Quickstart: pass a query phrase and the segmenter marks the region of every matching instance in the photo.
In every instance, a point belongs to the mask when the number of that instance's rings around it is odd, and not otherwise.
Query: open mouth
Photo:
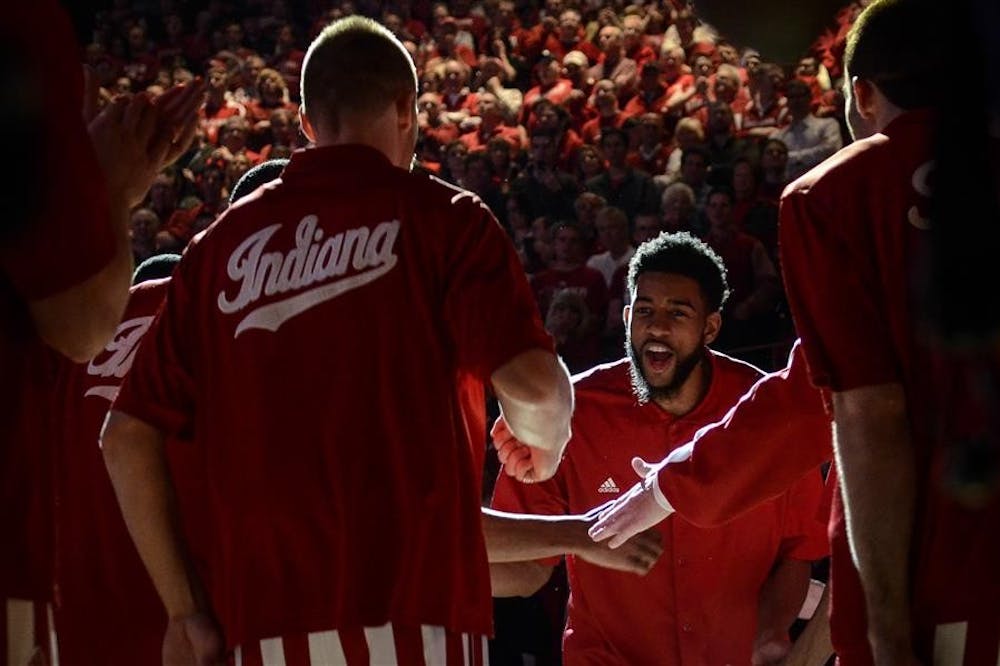
[[[654,372],[662,372],[668,369],[673,362],[675,355],[667,346],[661,343],[652,342],[645,345],[643,349],[643,355],[647,368]]]

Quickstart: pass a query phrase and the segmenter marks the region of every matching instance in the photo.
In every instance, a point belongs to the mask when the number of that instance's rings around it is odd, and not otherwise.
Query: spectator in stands
[[[261,146],[259,153],[261,161],[282,157],[287,157],[293,151],[302,146],[304,137],[299,130],[299,115],[283,108],[272,110],[267,122],[266,131],[261,138],[268,142]]]
[[[593,43],[587,40],[580,12],[572,8],[566,8],[559,13],[558,22],[554,30],[549,30],[549,24],[542,24],[541,37],[543,51],[548,51],[557,61],[562,61],[567,53],[575,50],[582,52],[590,63],[595,63],[599,60],[601,52]]]
[[[635,251],[630,242],[629,231],[629,221],[625,213],[620,209],[613,206],[606,206],[597,213],[596,220],[597,240],[604,251],[589,257],[586,262],[587,266],[599,271],[604,277],[606,282],[610,288],[612,277],[617,269],[628,263]]]
[[[589,117],[587,105],[595,83],[588,75],[589,67],[587,57],[582,51],[571,51],[563,57],[563,76],[572,83],[573,88],[568,99],[564,105],[571,117],[572,127],[578,134]]]
[[[748,90],[743,84],[739,67],[725,62],[719,65],[716,71],[712,87],[712,94],[715,100],[727,103],[733,112],[737,130],[740,130],[740,121],[750,99]]]
[[[129,237],[131,243],[133,258],[137,265],[155,253],[156,235],[159,231],[160,219],[152,209],[142,207],[134,210],[130,216],[129,229]]]
[[[230,160],[243,153],[253,165],[260,163],[261,159],[259,154],[250,150],[247,145],[249,139],[250,125],[246,118],[239,116],[234,116],[227,119],[219,131],[218,139],[220,148],[226,160]]]
[[[733,211],[732,210],[733,222],[736,228],[760,240],[764,245],[774,263],[778,266],[777,228],[778,220],[778,207],[774,202],[761,196],[759,192],[759,173],[753,161],[742,156],[735,161],[732,171]]]
[[[658,57],[657,52],[647,43],[646,34],[646,22],[643,16],[637,13],[626,13],[621,22],[625,56],[634,61],[640,70],[647,63],[656,61]]]
[[[716,101],[709,105],[708,123],[706,127],[706,144],[709,155],[710,181],[714,184],[727,184],[731,181],[732,165],[738,157],[747,157],[756,158],[758,149],[752,140],[738,138],[734,116],[731,106],[723,101]]]
[[[239,63],[237,68],[233,75],[233,84],[236,88],[232,91],[234,99],[248,107],[248,112],[250,112],[249,106],[252,101],[260,99],[260,88],[258,78],[260,74],[266,67],[266,63],[260,55],[252,54]],[[282,78],[282,88],[285,82]],[[280,74],[275,73],[280,79]]]
[[[686,231],[700,237],[704,234],[704,226],[697,210],[695,191],[684,182],[678,181],[669,185],[663,190],[660,200],[660,207],[663,230],[673,233],[681,231]]]
[[[807,54],[800,58],[794,72],[795,78],[804,82],[808,85],[811,93],[811,104],[813,109],[817,108],[824,92],[832,88],[828,72],[815,55]]]
[[[655,210],[657,206],[657,193],[656,188],[650,176],[644,172],[634,169],[627,164],[628,137],[623,129],[608,128],[601,134],[600,149],[608,165],[605,173],[585,182],[586,189],[601,195],[610,205],[622,209],[631,221],[638,213]]]
[[[740,60],[740,65],[746,73],[748,85],[753,78],[762,63],[762,58],[760,52],[751,47],[745,47],[741,53]]]
[[[469,76],[469,67],[463,62],[456,59],[449,59],[444,62],[442,67],[441,92],[445,113],[448,121],[460,125],[463,120],[476,113],[478,97],[476,93],[469,90],[468,86]]]
[[[219,129],[229,117],[245,117],[247,112],[244,106],[234,101],[228,91],[228,73],[224,65],[216,63],[209,68],[207,79],[207,97],[205,105],[200,112],[202,120],[202,127],[206,140],[217,145]]]
[[[440,174],[441,178],[460,187],[464,187],[465,165],[465,159],[469,151],[467,146],[459,138],[446,144],[443,155]]]
[[[695,195],[695,205],[699,213],[703,209],[710,188],[709,179],[711,157],[707,148],[702,145],[695,145],[682,152],[679,181],[689,186]]]
[[[478,92],[478,127],[461,135],[460,139],[464,142],[471,152],[485,151],[489,142],[495,138],[500,138],[508,142],[514,150],[520,150],[527,147],[527,134],[524,128],[520,124],[512,127],[505,124],[503,111],[496,96],[492,92]]]
[[[531,217],[548,216],[562,220],[573,219],[573,203],[579,191],[579,185],[574,177],[558,169],[558,136],[552,131],[535,130],[531,133],[529,160],[524,170],[511,185],[511,192],[519,195],[529,208],[528,212]]]
[[[663,231],[665,231],[662,216],[658,213],[640,214],[635,221],[632,237],[632,243],[635,248],[643,243],[656,237]]]
[[[678,117],[688,117],[697,115],[710,101],[710,77],[713,69],[710,56],[698,55],[692,61],[691,74],[693,81],[691,85],[676,86],[667,104],[669,114]]]
[[[748,90],[750,98],[744,111],[739,135],[746,137],[770,137],[779,129],[787,124],[788,120],[787,100],[781,92],[784,81],[784,73],[780,67],[772,63],[759,63],[750,77]]]
[[[627,117],[637,117],[645,113],[651,113],[664,114],[668,109],[668,103],[670,95],[667,88],[661,81],[661,74],[658,61],[650,60],[642,64],[637,93],[628,100],[623,110],[623,114]]]
[[[777,204],[784,188],[788,183],[786,175],[788,158],[788,150],[783,141],[777,138],[770,138],[765,143],[762,149],[760,163],[762,178],[759,187],[759,192],[761,196]]]
[[[661,49],[658,62],[662,81],[667,87],[668,93],[671,97],[681,90],[694,86],[695,79],[686,63],[686,55],[684,49],[678,45],[664,43]]]
[[[708,196],[704,212],[709,227],[703,239],[723,260],[732,294],[725,308],[728,333],[720,335],[716,347],[721,350],[732,349],[768,341],[768,337],[774,333],[776,321],[776,308],[782,296],[781,284],[776,268],[763,244],[758,240],[738,230],[733,220],[733,193],[727,186],[713,187]]]
[[[687,50],[694,44],[701,44],[714,45],[718,37],[718,32],[710,25],[699,20],[690,4],[684,2],[674,4],[671,12],[670,21],[671,25],[666,31],[663,38],[663,44],[679,45]]]
[[[603,155],[597,147],[592,145],[584,144],[578,149],[577,158],[577,168],[576,173],[581,183],[585,183],[589,180],[605,173],[606,169],[606,164]]]
[[[584,144],[578,134],[570,127],[571,121],[569,114],[564,107],[557,105],[542,97],[534,105],[531,122],[532,131],[551,132],[557,137],[557,155],[556,164],[558,168],[567,173],[572,173],[575,167],[574,161],[578,148]]]
[[[259,94],[259,98],[251,100],[247,105],[247,117],[254,124],[254,132],[260,132],[265,128],[259,124],[269,121],[271,112],[277,109],[283,109],[296,114],[299,106],[291,102],[287,85],[283,77],[276,70],[265,68],[260,70],[255,80],[255,87]]]
[[[782,141],[788,149],[788,157],[786,178],[789,182],[796,179],[843,147],[839,124],[832,118],[818,118],[811,111],[811,92],[808,85],[803,81],[794,78],[788,82],[785,90],[791,123],[773,136]]]
[[[494,175],[502,191],[505,195],[509,192],[510,186],[517,174],[518,167],[514,160],[515,151],[509,141],[501,137],[495,137],[487,143],[487,153],[490,158]]]
[[[599,359],[599,347],[597,338],[593,334],[593,316],[583,295],[575,289],[567,288],[555,292],[545,318],[545,327],[556,343],[556,351],[571,373],[581,372],[593,366]]]
[[[448,119],[444,112],[441,96],[435,92],[423,92],[417,100],[418,112],[417,119],[419,132],[424,142],[424,148],[431,156],[436,152],[443,156],[445,146],[459,138],[460,134],[459,127]],[[433,161],[440,162],[440,156]]]
[[[703,145],[705,139],[704,128],[702,124],[697,118],[686,117],[680,119],[675,126],[672,149],[668,157],[666,167],[662,176],[655,176],[658,185],[664,187],[680,178],[680,169],[683,152],[697,145]]]
[[[590,105],[596,115],[585,123],[581,130],[581,137],[587,144],[595,144],[599,142],[603,129],[611,127],[620,129],[626,118],[619,108],[617,90],[614,82],[609,79],[602,79],[595,84]]]
[[[492,93],[496,97],[505,118],[513,123],[518,118],[522,108],[524,95],[522,91],[513,87],[506,87],[516,78],[516,72],[507,57],[501,40],[496,40],[496,49],[502,55],[498,56],[486,55],[480,56],[479,68],[475,75],[472,88]]]
[[[128,27],[126,49],[123,67],[123,72],[133,83],[136,90],[142,90],[155,80],[160,64],[155,54],[155,46],[148,38],[144,22],[137,22]]]
[[[615,25],[609,25],[601,28],[598,37],[598,42],[602,55],[598,63],[590,71],[590,75],[594,80],[611,79],[615,84],[619,101],[623,103],[629,99],[635,92],[638,80],[638,68],[636,62],[625,55],[622,29]]]
[[[560,222],[551,229],[553,254],[552,262],[549,268],[534,275],[530,281],[541,313],[547,313],[556,294],[565,289],[570,289],[582,295],[594,319],[587,333],[596,343],[604,324],[604,317],[607,307],[607,285],[603,276],[600,272],[585,265],[585,258],[580,231],[576,225],[568,222]]]
[[[478,195],[483,202],[493,211],[501,223],[505,223],[506,212],[502,194],[495,181],[491,161],[485,151],[471,152],[466,156],[465,165],[464,187]]]
[[[562,68],[561,61],[546,51],[540,59],[534,69],[538,84],[530,89],[524,96],[522,111],[522,124],[529,125],[529,115],[534,112],[535,103],[544,98],[557,105],[561,105],[568,101],[574,86],[571,81],[562,77]]]
[[[662,114],[654,112],[647,112],[638,117],[639,145],[628,154],[627,161],[629,165],[655,177],[664,174],[667,168],[667,164],[672,148],[665,140],[665,134]]]

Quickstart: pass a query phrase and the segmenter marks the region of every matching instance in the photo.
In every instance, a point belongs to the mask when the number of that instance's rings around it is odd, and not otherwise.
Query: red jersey
[[[818,468],[785,493],[721,527],[702,529],[677,516],[656,526],[663,536],[664,553],[645,577],[601,568],[569,555],[567,562],[570,593],[564,649],[567,663],[686,664],[748,664],[756,631],[760,589],[777,561],[785,559],[815,560],[827,555],[825,524],[816,517],[823,486]],[[689,440],[700,427],[718,420],[761,375],[760,370],[714,351],[709,356],[712,367],[711,384],[703,400],[687,415],[676,418],[652,403],[637,405],[630,381],[628,360],[600,366],[574,378],[576,402],[572,425],[573,435],[555,478],[540,484],[523,485],[500,473],[493,503],[497,509],[545,514],[582,513],[617,497],[634,483],[633,456],[656,461]],[[753,447],[752,437],[743,442]]]
[[[127,665],[156,662],[160,657],[167,616],[126,528],[97,442],[106,414],[163,299],[170,279],[148,281],[132,288],[127,309],[111,343],[87,365],[63,362],[59,384],[61,424],[56,471],[56,556],[55,579],[58,592],[55,610],[60,660],[69,664]],[[190,529],[205,523],[204,488],[198,453],[191,442],[166,447],[183,518],[193,543],[204,542],[204,533]]]
[[[472,404],[496,368],[532,347],[551,350],[513,245],[477,197],[430,177],[399,170],[374,148],[349,145],[295,151],[282,176],[234,205],[190,245],[175,272],[163,306],[114,406],[168,433],[192,433],[204,450],[210,502],[215,512],[218,576],[213,575],[213,600],[230,646],[278,636],[355,627],[439,625],[456,632],[491,633],[490,586],[479,513],[484,433],[470,434],[473,424],[485,424],[485,403]]]
[[[113,259],[115,245],[105,180],[85,127],[80,119],[83,97],[83,80],[73,27],[66,12],[56,1],[14,4],[0,27],[0,35],[10,47],[8,55],[17,57],[11,66],[34,84],[39,95],[37,115],[31,115],[42,141],[30,158],[42,166],[38,178],[44,179],[39,195],[32,194],[38,205],[20,232],[14,229],[22,220],[12,219],[0,242],[0,426],[0,532],[4,535],[0,554],[0,596],[42,600],[51,598],[51,505],[49,427],[51,423],[53,356],[36,334],[26,303],[53,296],[95,275]]]
[[[977,402],[967,387],[964,364],[928,346],[918,334],[914,310],[913,278],[927,274],[930,253],[929,186],[933,181],[933,115],[916,110],[897,117],[881,133],[848,146],[789,186],[781,199],[780,241],[789,299],[814,384],[837,391],[897,382],[904,389],[918,481],[914,529],[911,545],[911,607],[918,660],[931,664],[936,634],[953,638],[959,630],[966,664],[996,663],[1000,629],[996,610],[1000,601],[1000,582],[995,569],[1000,557],[1000,499],[996,498],[979,511],[962,507],[945,489],[942,476],[949,447],[983,413],[969,413],[968,407]],[[865,608],[856,572],[850,561],[840,501],[831,522],[833,598],[831,627],[835,646],[845,664],[870,663],[863,617]]]

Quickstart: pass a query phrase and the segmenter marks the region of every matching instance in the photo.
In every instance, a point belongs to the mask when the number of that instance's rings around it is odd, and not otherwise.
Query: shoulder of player
[[[869,180],[880,167],[888,139],[885,135],[877,134],[871,137],[856,141],[844,147],[832,156],[787,185],[782,195],[782,199],[811,192],[818,193],[828,193],[835,196],[856,182]]]
[[[718,351],[710,350],[714,373],[713,383],[720,381],[739,390],[744,391],[765,375],[764,371],[751,364]],[[740,386],[746,387],[740,390]]]
[[[170,277],[147,280],[131,287],[128,301],[122,317],[122,321],[155,314],[166,295],[171,279]]]
[[[585,399],[594,396],[605,396],[622,394],[624,389],[631,396],[629,373],[629,361],[626,357],[616,361],[600,364],[580,373],[573,375],[571,379],[578,403],[581,398]]]

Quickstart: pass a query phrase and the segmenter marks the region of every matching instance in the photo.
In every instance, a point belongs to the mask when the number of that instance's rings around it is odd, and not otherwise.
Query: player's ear
[[[397,121],[399,130],[404,134],[409,134],[412,130],[417,117],[416,102],[416,95],[413,91],[399,97],[396,101]]]
[[[711,344],[717,337],[721,329],[722,319],[719,310],[711,313],[707,316],[703,333],[704,344]]]
[[[299,110],[300,122],[301,130],[308,140],[312,143],[316,143],[315,131],[307,113],[306,112],[304,106],[300,105]]]
[[[626,304],[623,308],[622,319],[626,327],[630,327],[631,306]]]
[[[853,77],[851,81],[855,106],[860,116],[866,120],[870,120],[874,118],[875,112],[876,95],[880,93],[872,82],[866,79],[861,79],[857,77]]]

